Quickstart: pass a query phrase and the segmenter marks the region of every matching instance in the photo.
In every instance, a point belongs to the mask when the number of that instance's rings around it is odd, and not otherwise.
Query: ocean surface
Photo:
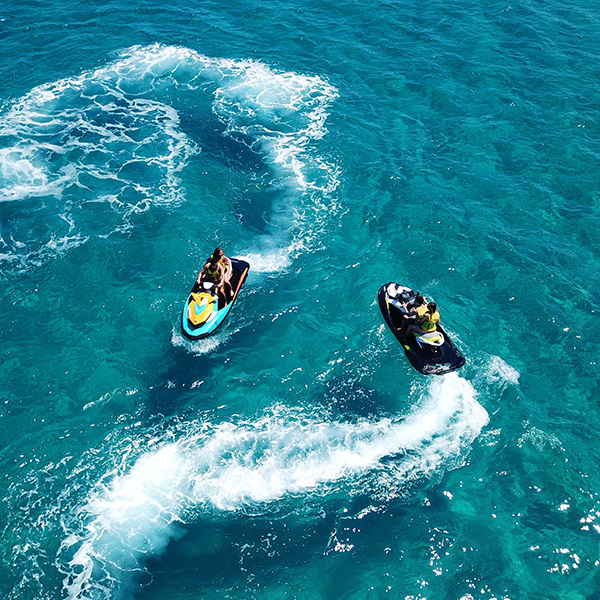
[[[588,600],[600,597],[600,352],[600,7],[577,0],[458,2],[286,0],[225,2],[180,0],[13,2],[0,4],[0,597],[7,600],[242,600],[409,600]],[[443,325],[467,359],[464,368],[445,376],[425,376],[414,370],[383,320],[376,302],[378,288],[391,280],[407,285],[438,302]],[[251,262],[251,273],[226,324],[211,339],[192,343],[181,337],[179,321],[185,299],[200,268],[216,245]]]

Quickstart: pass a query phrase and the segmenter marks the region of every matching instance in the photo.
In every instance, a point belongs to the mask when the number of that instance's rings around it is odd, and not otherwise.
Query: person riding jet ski
[[[226,256],[221,248],[217,247],[200,272],[197,279],[198,284],[204,281],[207,281],[215,284],[217,288],[217,292],[222,299],[225,305],[231,300],[233,295],[230,281],[233,270],[231,260]]]
[[[193,341],[202,339],[214,333],[223,322],[232,308],[242,286],[246,279],[250,266],[247,262],[239,258],[228,258],[221,248],[217,247],[200,272],[188,296],[181,314],[181,330],[184,336]]]
[[[385,321],[396,338],[400,343],[413,367],[425,374],[444,374],[464,366],[465,359],[446,333],[440,322],[440,316],[436,304],[426,299],[416,291],[394,282],[390,282],[380,287],[378,294],[378,304]]]
[[[399,304],[403,309],[402,320],[399,325],[398,330],[404,333],[406,332],[408,326],[415,323],[419,319],[423,317],[426,310],[426,302],[424,297],[417,293],[417,296],[411,296],[405,301],[400,300]]]
[[[419,334],[424,334],[431,333],[437,330],[437,326],[440,321],[440,316],[435,303],[431,301],[424,305],[424,298],[422,303],[415,308],[415,319],[409,323],[406,329],[406,333],[407,335],[415,332]]]

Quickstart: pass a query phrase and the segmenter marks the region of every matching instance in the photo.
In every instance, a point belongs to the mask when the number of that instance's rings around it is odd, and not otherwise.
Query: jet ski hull
[[[413,298],[418,293],[392,282],[379,288],[378,297],[379,306],[385,321],[396,338],[401,344],[411,364],[415,369],[424,374],[444,374],[455,370],[463,366],[465,362],[465,358],[450,339],[439,323],[437,329],[443,337],[443,342],[438,345],[421,344],[413,333],[407,334],[399,328],[404,320],[403,315],[404,311],[399,301],[391,297],[388,290],[392,285],[406,290]]]
[[[232,258],[232,275],[230,282],[234,296],[225,307],[217,297],[215,293],[203,291],[202,284],[195,282],[184,306],[181,318],[181,331],[184,336],[193,341],[202,339],[209,336],[215,332],[225,320],[232,308],[249,271],[249,264],[243,260]],[[201,295],[203,298],[200,306],[198,299]],[[192,319],[196,320],[195,324]]]

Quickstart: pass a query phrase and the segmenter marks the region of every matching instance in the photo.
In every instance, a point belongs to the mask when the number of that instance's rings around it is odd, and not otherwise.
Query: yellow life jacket
[[[214,268],[210,268],[212,267],[211,263],[208,263],[207,268],[207,275],[214,283],[218,284],[221,282],[222,276],[219,267],[220,263],[216,263]]]
[[[435,331],[440,320],[440,316],[437,310],[432,314],[427,312],[425,320],[421,324],[422,328],[427,332],[431,332]]]
[[[428,311],[427,306],[426,304],[422,304],[421,306],[416,307],[416,314],[418,319],[419,319],[425,316],[425,315]]]

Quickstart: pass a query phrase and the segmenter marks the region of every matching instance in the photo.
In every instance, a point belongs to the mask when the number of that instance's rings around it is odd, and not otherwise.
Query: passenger
[[[429,301],[427,305],[421,305],[417,310],[417,315],[415,321],[409,324],[406,330],[406,334],[414,333],[423,334],[430,333],[436,331],[437,325],[440,321],[440,316],[435,303]]]
[[[223,300],[225,306],[232,298],[232,289],[223,264],[221,260],[224,256],[215,251],[204,266],[197,279],[197,283],[204,281],[208,281],[217,285],[217,293]],[[231,265],[228,270],[231,272]],[[232,263],[227,259],[230,265]]]
[[[225,255],[223,250],[219,247],[216,247],[212,255],[217,257],[220,263],[223,267],[226,281],[229,282],[231,278],[233,271],[231,260]]]
[[[430,301],[427,305],[427,312],[425,315],[425,320],[421,323],[421,327],[428,333],[436,331],[437,325],[440,321],[440,316],[435,303]]]

